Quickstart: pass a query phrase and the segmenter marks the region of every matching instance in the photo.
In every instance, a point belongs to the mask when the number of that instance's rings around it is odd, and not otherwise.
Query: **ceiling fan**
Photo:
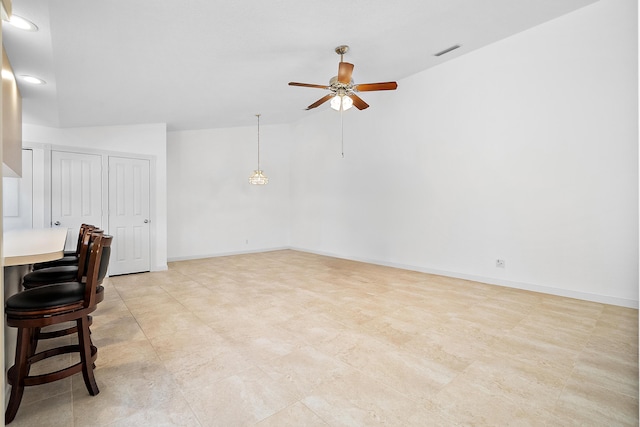
[[[357,92],[390,90],[394,90],[398,87],[396,82],[387,82],[360,84],[355,84],[352,78],[352,74],[354,65],[347,62],[343,62],[343,56],[349,49],[348,45],[342,45],[335,48],[335,52],[340,55],[340,61],[337,76],[331,78],[328,85],[323,85],[289,82],[289,85],[296,86],[326,89],[332,92],[307,107],[306,110],[313,109],[330,100],[332,108],[339,111],[348,109],[354,106],[360,110],[366,109],[370,106],[355,93]]]

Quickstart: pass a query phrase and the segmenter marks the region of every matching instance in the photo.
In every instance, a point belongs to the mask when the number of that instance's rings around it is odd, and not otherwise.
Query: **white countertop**
[[[30,229],[5,231],[3,234],[3,244],[4,266],[12,266],[30,264],[49,261],[64,257],[63,256],[67,232],[67,228],[48,228],[46,229]]]

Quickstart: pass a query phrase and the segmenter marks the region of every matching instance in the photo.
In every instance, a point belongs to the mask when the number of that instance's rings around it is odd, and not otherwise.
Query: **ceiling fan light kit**
[[[343,57],[350,47],[346,45],[342,45],[335,48],[335,52],[340,55],[340,61],[338,71],[338,75],[330,79],[329,85],[322,85],[293,82],[289,82],[289,86],[298,86],[324,89],[332,92],[310,105],[305,109],[309,110],[315,108],[330,100],[331,108],[338,111],[344,111],[354,106],[359,110],[367,109],[370,106],[356,94],[356,92],[390,90],[394,90],[398,87],[396,82],[386,82],[362,84],[355,84],[352,78],[352,74],[354,65],[343,61]]]
[[[332,109],[339,111],[345,111],[349,109],[353,106],[353,102],[351,98],[345,95],[337,95],[332,98],[330,104]]]

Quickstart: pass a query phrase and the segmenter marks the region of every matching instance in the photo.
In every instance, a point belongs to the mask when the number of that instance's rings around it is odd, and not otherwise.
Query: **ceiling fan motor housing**
[[[354,81],[351,79],[349,84],[345,84],[338,81],[338,77],[336,75],[330,79],[329,85],[331,91],[338,95],[346,95],[353,92]]]

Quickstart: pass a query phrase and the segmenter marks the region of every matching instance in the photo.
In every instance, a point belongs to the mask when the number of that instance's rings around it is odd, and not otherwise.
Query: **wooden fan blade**
[[[390,90],[394,90],[398,87],[396,82],[381,82],[379,83],[359,84],[354,87],[354,89],[360,92],[365,91],[373,91]]]
[[[368,108],[369,106],[366,102],[356,95],[354,94],[350,94],[346,96],[349,96],[353,101],[353,105],[360,110],[362,110]]]
[[[324,103],[330,99],[335,95],[333,94],[328,94],[314,103],[310,105],[305,109],[308,110],[315,108]]]
[[[309,87],[314,88],[329,89],[329,86],[324,85],[310,84],[294,82],[289,82],[288,84],[292,86]]]
[[[353,64],[345,62],[340,62],[339,64],[338,77],[337,75],[339,83],[348,84],[351,82],[351,78],[354,66]]]

